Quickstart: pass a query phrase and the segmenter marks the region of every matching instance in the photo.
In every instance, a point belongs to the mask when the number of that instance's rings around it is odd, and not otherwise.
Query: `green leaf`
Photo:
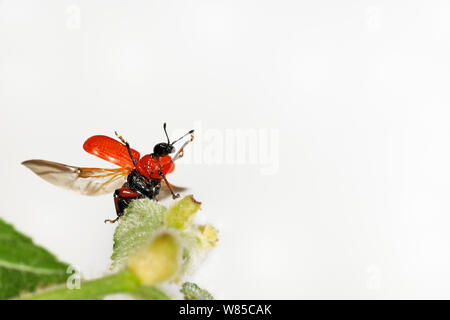
[[[68,275],[66,272],[68,265],[57,260],[56,257],[46,250],[34,244],[31,239],[15,230],[12,226],[0,219],[0,299],[7,299],[18,295],[23,292],[35,290],[37,288],[52,284],[64,282]]]
[[[82,282],[80,289],[69,289],[64,285],[54,286],[38,291],[34,293],[20,296],[19,299],[28,300],[81,300],[100,299],[109,294],[122,293],[128,294],[138,298],[150,300],[166,300],[170,299],[164,292],[155,287],[149,287],[140,285],[138,279],[129,270],[125,270],[118,273],[106,276],[96,279]]]
[[[112,261],[112,269],[118,269],[123,267],[129,256],[149,241],[149,240],[157,230],[164,226],[164,216],[167,209],[162,205],[155,201],[148,199],[140,199],[132,202],[126,211],[124,216],[120,219],[114,233],[114,238],[113,253],[111,257]]]
[[[180,290],[181,294],[182,292],[185,300],[214,300],[214,298],[209,292],[205,290],[200,288],[199,286],[194,283],[190,282],[185,282]]]

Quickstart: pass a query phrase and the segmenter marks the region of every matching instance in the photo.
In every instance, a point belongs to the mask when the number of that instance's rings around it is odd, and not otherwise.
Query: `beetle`
[[[115,206],[117,218],[104,220],[113,223],[119,220],[131,202],[136,199],[147,198],[157,201],[161,190],[165,192],[162,197],[171,194],[173,199],[179,198],[179,194],[174,192],[184,190],[183,188],[172,186],[167,180],[166,175],[170,174],[175,168],[175,161],[183,156],[185,146],[194,139],[194,130],[191,130],[177,140],[170,142],[164,122],[163,127],[168,142],[162,142],[155,145],[152,152],[141,157],[139,152],[131,148],[129,144],[122,136],[115,132],[116,136],[120,141],[104,135],[96,135],[89,138],[83,143],[83,149],[87,152],[118,166],[120,168],[88,168],[71,166],[51,161],[34,159],[22,162],[23,165],[45,180],[55,185],[76,191],[84,195],[99,195],[113,192]],[[174,156],[169,156],[177,150],[173,145],[188,135],[192,136],[182,146]]]

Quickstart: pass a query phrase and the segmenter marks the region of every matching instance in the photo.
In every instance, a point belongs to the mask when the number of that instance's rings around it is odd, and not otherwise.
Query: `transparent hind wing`
[[[82,168],[45,160],[29,160],[21,163],[28,168],[41,178],[54,185],[74,191],[83,195],[96,196],[111,193],[116,189],[120,188],[126,180],[129,170],[122,168],[113,169],[93,168]]]

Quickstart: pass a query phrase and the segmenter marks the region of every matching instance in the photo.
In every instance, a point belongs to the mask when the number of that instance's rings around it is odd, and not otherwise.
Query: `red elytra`
[[[117,165],[123,168],[130,169],[134,168],[134,165],[128,153],[126,146],[118,141],[110,137],[103,135],[96,135],[87,139],[83,145],[83,149],[87,152],[92,154],[107,161]],[[137,160],[140,158],[140,153],[132,148],[131,150],[134,158]]]
[[[86,140],[83,146],[85,151],[114,164],[126,169],[130,169],[131,170],[135,168],[143,175],[148,178],[157,179],[162,179],[159,173],[160,169],[164,175],[173,172],[175,165],[169,155],[158,158],[154,158],[150,155],[144,155],[141,159],[139,152],[133,149],[131,149],[134,158],[137,162],[135,167],[129,155],[126,146],[115,139],[102,135],[98,135],[90,137]]]

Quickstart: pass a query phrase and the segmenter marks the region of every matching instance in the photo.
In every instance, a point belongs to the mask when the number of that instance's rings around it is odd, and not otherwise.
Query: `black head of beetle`
[[[166,123],[163,123],[163,128],[167,138],[167,143],[163,142],[155,145],[153,151],[153,156],[158,157],[162,157],[175,152],[175,148],[173,145],[180,140],[186,136],[186,135],[191,134],[195,131],[191,130],[187,133],[175,141],[171,143],[167,133],[166,127]]]
[[[154,155],[159,157],[166,156],[171,153],[175,152],[175,147],[171,144],[163,142],[164,143],[159,143],[154,146],[153,153]]]

